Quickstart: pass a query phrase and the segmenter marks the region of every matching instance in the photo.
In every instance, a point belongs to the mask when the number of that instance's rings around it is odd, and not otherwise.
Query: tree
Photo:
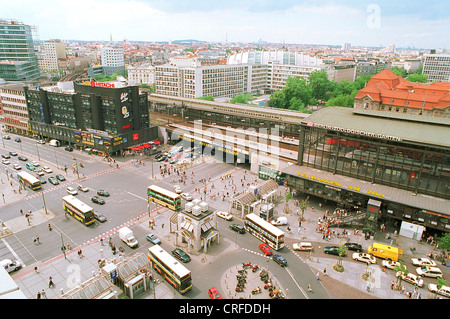
[[[424,74],[415,73],[411,74],[405,79],[411,82],[419,82],[424,83],[428,82],[428,76]]]
[[[290,209],[288,204],[290,199],[291,199],[293,195],[291,191],[289,191],[289,192],[285,194],[285,203],[284,212],[286,213],[290,213],[291,210]]]
[[[402,261],[399,261],[399,265],[395,266],[394,269],[393,269],[396,274],[399,272],[400,272],[399,276],[397,276],[397,284],[399,288],[401,287],[402,277],[401,275],[408,275],[410,271],[408,270]]]
[[[301,218],[301,220],[304,220],[304,214],[305,210],[309,207],[309,196],[307,196],[307,198],[303,200],[301,200],[299,206],[302,213]]]
[[[197,99],[210,101],[214,101],[214,97],[212,96],[204,96],[202,97],[198,97]]]
[[[248,102],[252,100],[253,98],[254,97],[250,94],[241,94],[234,97],[230,100],[230,103],[235,104],[249,104]]]
[[[442,236],[437,239],[439,247],[444,250],[450,250],[450,233],[446,233],[446,234]]]
[[[287,108],[289,104],[287,103],[285,91],[283,89],[275,91],[270,97],[269,104],[270,107],[278,108],[282,108],[283,109]]]
[[[394,74],[400,76],[404,78],[407,76],[407,70],[403,67],[400,68],[400,67],[395,66],[390,69]]]
[[[312,90],[312,95],[315,99],[320,100],[329,100],[331,92],[335,89],[336,83],[335,81],[331,81],[328,79],[328,75],[325,70],[314,70],[309,76],[309,84]]]

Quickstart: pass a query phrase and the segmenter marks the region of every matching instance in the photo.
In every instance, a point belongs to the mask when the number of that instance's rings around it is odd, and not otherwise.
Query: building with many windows
[[[424,57],[423,74],[428,75],[428,81],[433,81],[438,82],[436,81],[450,82],[450,54],[425,54]]]
[[[23,135],[27,135],[29,131],[28,126],[28,115],[23,84],[21,83],[6,83],[1,85],[0,86],[0,103],[2,110],[0,117],[1,122],[5,127],[5,131]]]
[[[47,138],[56,139],[81,147],[93,148],[108,154],[119,153],[126,148],[156,139],[158,131],[156,127],[150,127],[147,96],[146,92],[140,92],[138,87],[123,85],[119,82],[98,83],[94,81],[75,82],[71,88],[71,82],[59,83],[59,86],[25,88],[25,94],[31,133]]]
[[[124,53],[122,47],[105,47],[101,49],[101,61],[103,69],[103,73],[106,75],[119,74],[124,74],[125,69],[124,64]]]
[[[127,68],[128,81],[134,83],[135,85],[144,84],[151,85],[155,84],[155,67],[153,66],[149,63],[144,63],[139,65],[133,66],[135,65],[129,65]]]
[[[40,50],[38,56],[38,62],[40,70],[56,71],[59,69],[58,60],[66,58],[65,49],[65,44],[59,40],[52,40],[44,42],[39,45]]]

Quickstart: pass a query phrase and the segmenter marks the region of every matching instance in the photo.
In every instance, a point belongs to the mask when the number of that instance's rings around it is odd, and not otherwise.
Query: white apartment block
[[[155,82],[155,67],[153,66],[149,63],[144,63],[144,64],[133,66],[131,65],[127,67],[128,79],[130,85],[137,85],[142,84],[153,85]]]
[[[112,67],[117,67],[124,66],[124,53],[122,48],[118,47],[103,47],[101,50],[101,62],[103,66]]]
[[[47,70],[54,71],[58,70],[58,59],[66,58],[65,50],[65,46],[63,42],[57,41],[48,41],[41,43],[39,46],[38,63],[40,70]]]
[[[24,90],[22,84],[18,83],[7,83],[0,86],[0,103],[2,106],[2,112],[0,118],[1,122],[6,128],[6,132],[12,132],[20,134],[27,134],[28,130],[28,115],[26,102]]]
[[[450,54],[426,54],[425,57],[423,69],[423,74],[428,75],[428,81],[433,82],[450,82]]]

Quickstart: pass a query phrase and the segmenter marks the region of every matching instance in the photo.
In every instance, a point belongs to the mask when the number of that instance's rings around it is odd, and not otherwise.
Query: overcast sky
[[[37,26],[40,40],[56,39],[71,40],[109,40],[111,34],[114,41],[122,41],[126,39],[133,41],[163,41],[185,39],[192,39],[208,41],[251,42],[263,41],[281,43],[331,44],[338,45],[348,42],[355,46],[374,46],[394,44],[398,47],[412,47],[429,49],[450,48],[450,1],[446,0],[421,1],[417,0],[402,1],[394,0],[367,1],[363,0],[324,0],[320,1],[304,0],[118,0],[80,0],[74,1],[64,0],[0,0],[0,18],[17,19],[27,24]]]

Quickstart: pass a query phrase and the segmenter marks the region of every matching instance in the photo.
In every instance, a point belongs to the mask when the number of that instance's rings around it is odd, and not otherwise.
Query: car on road
[[[259,247],[263,253],[267,256],[274,254],[273,253],[272,249],[267,244],[263,243],[259,245]]]
[[[6,165],[9,165],[10,163],[11,162],[7,159],[2,159],[2,163]]]
[[[293,246],[293,250],[298,251],[313,251],[314,249],[311,243],[309,242],[300,242],[298,243],[294,243]]]
[[[28,158],[24,156],[19,156],[18,159],[22,161],[28,161]]]
[[[21,170],[21,166],[18,164],[14,164],[13,167],[15,170]]]
[[[441,286],[441,288],[437,288],[439,287],[435,284],[430,283],[428,286],[429,291],[439,294],[446,297],[450,298],[450,287],[448,286]]]
[[[208,290],[208,294],[211,299],[222,299],[222,297],[220,293],[218,291],[216,287],[213,287]]]
[[[67,187],[66,189],[67,193],[69,193],[71,195],[77,195],[78,193],[76,189],[72,187]]]
[[[236,224],[232,224],[228,226],[230,227],[229,228],[241,234],[244,234],[245,232],[245,228],[241,225]]]
[[[29,162],[25,164],[25,167],[29,170],[33,171],[35,168],[35,166],[31,163]]]
[[[40,163],[37,161],[31,161],[32,164],[36,167],[40,166]]]
[[[109,192],[106,191],[101,189],[102,190],[98,190],[97,193],[97,195],[104,196],[104,197],[108,197],[110,196]]]
[[[188,201],[189,201],[193,200],[193,196],[191,194],[187,193],[182,193],[180,194],[181,198],[182,198]]]
[[[22,267],[21,263],[17,260],[14,261],[10,259],[5,259],[1,261],[0,260],[0,265],[9,273],[10,273],[21,268]]]
[[[34,172],[39,176],[43,176],[44,174],[43,170],[40,168],[35,168]]]
[[[174,187],[174,191],[178,194],[181,194],[182,192],[182,190],[180,186],[179,185],[175,185]]]
[[[45,144],[45,140],[38,140],[37,143],[40,144]]]
[[[48,180],[51,184],[56,185],[60,184],[59,183],[59,181],[54,177],[52,176],[48,178]]]
[[[4,134],[3,139],[10,140],[11,139],[9,135],[5,135]]]
[[[56,177],[59,181],[65,181],[66,180],[64,176],[60,174],[57,174]]]
[[[174,257],[185,263],[189,262],[191,259],[189,255],[181,249],[180,248],[176,248],[171,251],[171,252]]]
[[[2,157],[5,159],[10,159],[10,155],[6,153],[4,153],[3,155],[2,153]]]
[[[88,192],[89,190],[89,188],[84,186],[80,184],[80,185],[77,186],[77,189],[83,192]]]
[[[36,177],[40,180],[41,184],[46,184],[47,180],[44,178],[40,176]]]
[[[435,278],[441,278],[443,277],[443,273],[442,272],[439,268],[435,267],[423,266],[424,267],[419,267],[416,269],[416,273],[420,276],[430,277]]]
[[[52,169],[51,169],[47,166],[43,166],[42,168],[44,172],[48,173],[52,173],[53,172]]]
[[[232,214],[228,213],[230,212],[220,211],[216,211],[215,213],[217,216],[229,221],[231,221],[233,218]]]
[[[161,156],[157,155],[159,156],[155,157],[158,163],[159,162],[166,160],[166,156],[164,155],[159,155]]]
[[[98,220],[98,221],[103,223],[103,222],[107,221],[107,220],[106,216],[101,213],[98,211],[94,211],[94,218]]]
[[[15,141],[16,142],[20,143],[21,141],[21,139],[20,138],[16,138]]]
[[[287,261],[283,256],[279,255],[273,255],[272,259],[276,262],[281,266],[283,267],[287,266]]]
[[[14,151],[9,151],[9,155],[13,156],[17,156],[18,154]]]
[[[105,201],[101,198],[97,196],[93,196],[91,199],[91,201],[97,204],[104,205],[105,203]]]
[[[423,266],[428,266],[435,267],[436,265],[436,263],[428,258],[412,258],[411,261],[413,265],[422,267]]]
[[[353,253],[352,255],[352,259],[356,261],[359,261],[364,262],[368,264],[375,264],[376,262],[376,257],[373,256],[367,253]]]
[[[73,148],[69,146],[68,146],[64,148],[66,151],[72,152],[73,150]]]
[[[383,260],[381,264],[384,267],[390,269],[394,269],[396,267],[401,265],[400,262],[389,260]]]
[[[339,247],[337,246],[328,246],[324,247],[324,253],[339,256]],[[345,256],[346,256],[346,254],[342,255]]]
[[[349,243],[345,243],[344,246],[349,250],[355,251],[358,252],[362,252],[362,246],[359,244],[358,243],[354,243],[348,242]]]
[[[419,277],[412,273],[408,273],[406,276],[403,272],[400,271],[396,273],[396,277],[401,279],[416,286],[421,287],[423,286],[423,280],[421,279],[419,279]]]
[[[146,239],[153,244],[161,244],[161,240],[155,235],[152,233],[150,233],[146,235]]]

